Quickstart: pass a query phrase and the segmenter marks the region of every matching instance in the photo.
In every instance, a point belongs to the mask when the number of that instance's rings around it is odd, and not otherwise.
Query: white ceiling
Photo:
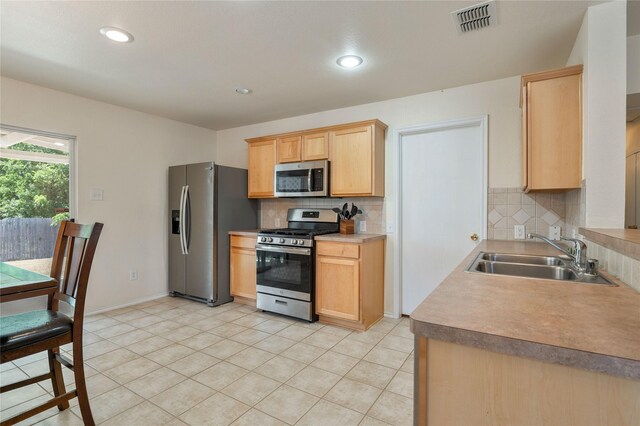
[[[499,25],[459,36],[449,12],[478,2],[472,1],[403,2],[318,1],[306,2],[260,2],[50,1],[44,2],[0,1],[0,73],[5,76],[213,129],[226,128],[404,96],[564,66],[588,6],[592,3],[585,1],[497,1]],[[134,44],[116,44],[99,35],[99,28],[107,25],[123,28],[135,35]],[[363,56],[365,63],[353,71],[338,68],[334,59],[349,52]],[[239,86],[251,87],[254,93],[243,97],[233,90]]]

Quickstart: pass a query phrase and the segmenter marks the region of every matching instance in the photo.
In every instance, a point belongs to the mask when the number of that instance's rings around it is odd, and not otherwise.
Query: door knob
[[[475,233],[471,235],[470,238],[473,241],[477,241],[479,238],[477,234]]]

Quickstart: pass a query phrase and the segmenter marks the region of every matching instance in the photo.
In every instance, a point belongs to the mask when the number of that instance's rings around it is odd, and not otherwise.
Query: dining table
[[[50,296],[54,294],[57,287],[57,280],[49,276],[41,274],[4,262],[0,262],[0,303],[5,302],[45,295]]]

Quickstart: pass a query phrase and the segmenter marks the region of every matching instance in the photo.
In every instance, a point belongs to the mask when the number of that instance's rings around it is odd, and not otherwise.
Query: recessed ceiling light
[[[249,88],[241,87],[239,87],[234,90],[239,94],[246,95],[251,93],[253,91]]]
[[[336,61],[339,66],[346,68],[353,68],[358,66],[362,64],[363,60],[361,57],[354,55],[347,55],[339,57]]]
[[[134,38],[131,34],[124,30],[118,28],[112,27],[104,27],[100,29],[100,33],[111,40],[116,42],[123,43],[132,42]]]

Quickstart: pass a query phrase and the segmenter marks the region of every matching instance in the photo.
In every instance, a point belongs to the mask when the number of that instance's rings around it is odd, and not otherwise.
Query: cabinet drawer
[[[232,235],[230,242],[231,247],[235,247],[246,248],[255,250],[256,238],[252,237]]]
[[[356,244],[334,243],[330,242],[319,242],[317,246],[317,255],[324,256],[343,257],[352,258],[356,258],[356,259],[360,257],[360,246]]]

